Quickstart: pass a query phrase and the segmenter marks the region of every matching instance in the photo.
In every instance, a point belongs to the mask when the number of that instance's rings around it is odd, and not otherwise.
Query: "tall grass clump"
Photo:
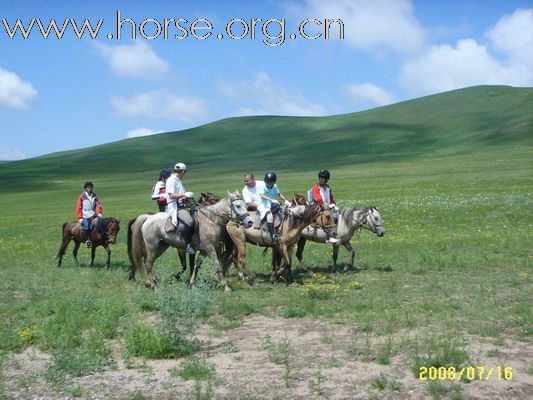
[[[211,292],[199,284],[199,288],[189,289],[184,285],[167,285],[163,284],[157,294],[158,322],[154,325],[140,324],[136,323],[129,326],[124,334],[124,338],[127,354],[151,359],[180,357],[191,354],[199,349],[199,343],[195,336],[195,331],[208,315],[208,308],[212,298]]]

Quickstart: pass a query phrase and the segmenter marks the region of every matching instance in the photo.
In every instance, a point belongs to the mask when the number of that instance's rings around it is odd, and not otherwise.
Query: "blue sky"
[[[276,115],[326,115],[353,112],[457,88],[483,84],[499,84],[515,86],[533,86],[533,1],[508,0],[502,1],[314,0],[295,1],[95,1],[91,2],[73,1],[38,2],[34,1],[1,1],[0,13],[0,160],[13,160],[120,140],[129,137],[183,129],[232,116],[263,114]],[[36,21],[26,40],[18,30],[12,40],[5,25],[12,30],[18,18],[26,28],[37,17],[46,30],[52,17],[60,27],[66,19],[73,18],[80,27],[86,17],[95,28],[99,20],[104,20],[94,41],[86,31],[82,39],[77,39],[71,25],[67,25],[62,38],[58,40],[53,32],[44,40]],[[301,21],[327,18],[343,20],[344,39],[339,39],[338,25],[331,25],[331,38],[305,39],[297,33]],[[180,18],[187,20],[178,24],[188,29],[194,20],[203,19],[212,24],[211,35],[205,40],[194,39],[189,30],[186,38],[173,24]],[[276,46],[266,46],[263,40],[275,43],[281,39],[266,39],[261,30],[264,22],[270,18],[284,20],[284,41]],[[230,39],[225,25],[234,18],[245,20],[250,31],[242,40]],[[121,40],[116,39],[116,12],[136,22],[136,39],[131,39],[131,24],[125,23],[121,30]],[[148,19],[143,32],[146,37],[155,37],[157,24],[163,28],[165,19],[169,20],[167,40],[162,34],[150,41],[139,34],[140,23]],[[322,31],[312,20],[304,27],[308,37]],[[273,37],[280,32],[281,22],[271,21],[267,31]],[[242,22],[235,21],[230,32],[236,37],[244,32]],[[250,38],[251,18],[257,19],[254,39]],[[209,31],[196,30],[197,37]],[[197,26],[207,25],[205,21],[198,21]]]

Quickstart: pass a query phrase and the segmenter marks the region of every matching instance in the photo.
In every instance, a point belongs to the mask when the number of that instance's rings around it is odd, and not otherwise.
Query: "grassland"
[[[511,394],[524,399],[533,387],[532,310],[533,289],[532,254],[533,151],[532,90],[488,87],[453,92],[357,114],[323,118],[299,118],[259,117],[227,120],[186,132],[166,134],[0,165],[0,355],[0,392],[6,397],[31,395],[88,397],[102,393],[115,398],[171,398],[179,387],[184,398],[293,398],[301,392],[314,399],[346,395],[393,398],[413,395],[454,398]],[[357,251],[357,270],[330,275],[331,248],[310,243],[306,249],[306,261],[318,275],[311,277],[296,269],[296,285],[269,284],[269,258],[249,246],[251,270],[260,278],[254,288],[232,278],[233,293],[214,289],[210,262],[202,271],[202,287],[195,292],[169,280],[177,265],[174,252],[167,252],[156,265],[162,289],[154,293],[127,281],[127,261],[124,231],[113,249],[112,268],[104,271],[104,252],[97,254],[97,268],[89,269],[89,251],[82,251],[80,269],[67,252],[62,269],[54,267],[62,222],[73,218],[75,197],[85,179],[92,178],[107,215],[125,220],[155,207],[148,195],[159,168],[172,162],[179,153],[192,165],[186,179],[187,190],[220,192],[241,187],[242,171],[276,169],[282,193],[306,190],[315,179],[316,170],[324,165],[332,170],[332,184],[340,207],[377,206],[381,210],[387,234],[380,239],[365,231],[351,241]],[[419,366],[460,366],[481,364],[514,366],[513,380],[500,382],[492,378],[486,382],[420,382],[416,378]],[[155,367],[151,358],[169,359],[164,366],[170,387],[115,387],[111,392],[83,381],[85,376]],[[275,388],[265,389],[253,373],[246,349],[250,341],[258,344],[256,364],[270,365]],[[319,321],[329,328],[320,331],[315,348],[295,326]],[[20,366],[29,349],[47,354],[41,367],[29,372]],[[233,365],[248,372],[241,382],[226,373],[219,357],[229,354]],[[276,328],[261,330],[255,337],[243,338],[238,333],[264,321]],[[155,149],[163,149],[164,159],[155,158]],[[344,375],[341,384],[335,372],[340,369]],[[245,377],[254,384],[244,390]],[[209,343],[220,342],[214,351]],[[347,258],[341,249],[340,262]]]

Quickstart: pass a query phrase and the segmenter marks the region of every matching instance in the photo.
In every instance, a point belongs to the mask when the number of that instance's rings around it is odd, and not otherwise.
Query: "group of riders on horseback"
[[[163,169],[152,191],[152,199],[157,202],[159,214],[143,214],[130,220],[128,226],[128,254],[133,267],[130,277],[134,277],[135,268],[144,268],[150,277],[150,286],[154,286],[153,263],[169,246],[178,248],[184,269],[184,251],[192,256],[199,250],[201,256],[195,265],[194,275],[198,270],[204,257],[209,256],[213,258],[217,275],[222,283],[229,260],[233,259],[240,276],[248,274],[246,267],[246,242],[273,249],[273,277],[277,279],[285,268],[289,279],[293,247],[298,243],[298,258],[302,264],[301,254],[306,239],[334,245],[334,270],[340,244],[350,250],[352,266],[354,253],[349,243],[354,231],[364,226],[381,237],[384,232],[379,213],[375,207],[339,210],[328,182],[331,176],[329,170],[318,171],[318,181],[308,190],[307,195],[296,196],[290,201],[282,194],[276,183],[277,177],[274,172],[266,172],[263,181],[256,181],[252,173],[245,173],[242,193],[228,193],[228,199],[221,199],[215,196],[209,200],[202,195],[199,206],[193,193],[187,191],[182,183],[188,167],[183,163],[177,162],[172,171]],[[94,247],[102,244],[108,253],[108,267],[110,254],[109,244],[114,243],[119,229],[119,221],[112,218],[102,218],[102,206],[94,191],[92,182],[86,182],[77,202],[77,221],[63,226],[63,242],[58,255],[58,267],[70,239],[75,239],[74,256],[77,264],[77,250],[81,241],[92,249],[92,261],[94,261]],[[344,231],[344,237],[337,236],[337,227]],[[278,268],[282,258],[285,263],[282,268]],[[191,270],[191,284],[193,281],[193,270]]]
[[[280,239],[276,227],[279,226],[281,207],[280,199],[284,202],[284,206],[289,207],[293,204],[281,193],[276,183],[277,175],[273,172],[266,172],[263,181],[257,181],[252,173],[245,173],[244,178],[244,187],[241,192],[248,211],[257,213],[258,226],[262,221],[266,221],[267,228],[273,243],[277,243]],[[160,212],[167,212],[172,219],[173,226],[177,229],[180,222],[190,227],[194,224],[190,212],[194,210],[188,200],[193,198],[193,194],[185,190],[182,180],[187,170],[185,163],[177,163],[172,172],[167,169],[162,169],[159,178],[152,190],[152,200],[156,201]],[[308,194],[308,203],[313,204],[323,204],[331,208],[336,219],[338,209],[336,205],[332,191],[328,184],[330,177],[330,172],[326,169],[318,171],[318,182],[313,185]],[[194,249],[189,245],[186,252],[194,255]],[[334,244],[336,240],[332,237],[330,241]]]

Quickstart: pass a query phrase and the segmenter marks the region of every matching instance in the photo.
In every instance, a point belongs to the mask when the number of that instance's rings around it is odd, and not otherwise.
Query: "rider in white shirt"
[[[176,163],[172,175],[166,180],[166,192],[168,196],[166,212],[171,216],[173,225],[177,228],[178,224],[178,213],[179,215],[179,219],[189,226],[193,226],[193,220],[190,214],[184,207],[188,198],[195,197],[192,193],[186,191],[182,183],[182,180],[187,171],[187,166],[183,163]],[[194,254],[195,252],[190,243],[191,238],[189,238],[186,250],[187,254]]]
[[[242,190],[242,195],[245,202],[247,206],[248,211],[256,211],[258,207],[262,201],[261,194],[263,190],[264,182],[260,181],[256,181],[253,174],[247,173],[244,177],[245,186]]]

